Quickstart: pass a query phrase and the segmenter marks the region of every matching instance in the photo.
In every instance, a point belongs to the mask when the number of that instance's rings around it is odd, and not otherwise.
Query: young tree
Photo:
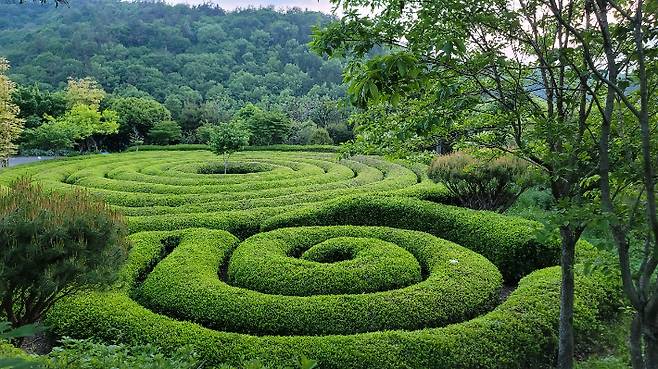
[[[212,152],[223,157],[224,163],[224,174],[227,174],[228,168],[228,162],[231,154],[239,151],[243,148],[248,145],[250,132],[238,121],[235,120],[228,123],[219,124],[210,131],[210,137],[209,144]]]
[[[46,149],[72,149],[75,144],[82,151],[98,150],[98,145],[95,136],[103,136],[113,134],[117,132],[119,127],[117,120],[117,114],[111,110],[105,110],[101,112],[91,106],[79,104],[73,107],[62,116],[56,118],[50,117],[46,117],[49,121],[37,128],[26,130],[26,146],[30,147]],[[53,147],[56,143],[59,147]]]
[[[15,142],[22,132],[23,125],[23,121],[17,117],[19,113],[19,109],[12,101],[12,95],[15,90],[15,85],[5,74],[9,68],[8,62],[4,59],[0,58],[0,167],[7,166],[8,158],[16,152],[17,147]]]
[[[78,191],[70,193],[46,193],[26,179],[20,179],[11,185],[9,189],[0,194],[0,305],[3,315],[16,327],[39,321],[55,302],[64,297],[85,289],[107,284],[115,278],[118,267],[125,257],[127,250],[124,240],[126,229],[121,216],[104,204],[94,202],[88,194]]]

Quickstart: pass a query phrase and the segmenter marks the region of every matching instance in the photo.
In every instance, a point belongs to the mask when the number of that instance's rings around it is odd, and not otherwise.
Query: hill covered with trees
[[[47,93],[64,89],[69,78],[93,78],[113,97],[126,97],[152,98],[164,105],[184,132],[192,132],[204,122],[216,123],[228,120],[245,105],[252,103],[264,109],[285,112],[292,121],[312,123],[329,130],[334,141],[343,141],[351,135],[345,123],[348,113],[342,101],[345,91],[342,82],[340,61],[322,59],[308,49],[312,26],[328,24],[333,17],[320,13],[293,9],[286,12],[278,12],[270,8],[250,9],[228,12],[212,5],[190,7],[185,5],[173,6],[158,2],[123,2],[115,0],[93,0],[77,3],[72,7],[26,3],[21,6],[6,3],[0,4],[0,55],[11,62],[10,78],[21,86],[18,104],[24,111],[33,110],[34,104],[24,104],[27,100],[58,99]],[[57,115],[61,109],[40,111],[26,126],[38,126],[44,114]]]

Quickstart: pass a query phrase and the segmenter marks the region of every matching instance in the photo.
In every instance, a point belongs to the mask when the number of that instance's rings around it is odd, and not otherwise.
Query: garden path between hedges
[[[9,159],[9,167],[12,167],[17,165],[30,163],[32,162],[48,160],[56,158],[57,157],[51,156],[21,156],[17,157],[13,157]]]

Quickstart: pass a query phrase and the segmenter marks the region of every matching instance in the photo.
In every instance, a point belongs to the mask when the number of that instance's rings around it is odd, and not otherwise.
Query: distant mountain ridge
[[[163,103],[171,95],[180,100],[201,100],[220,98],[236,101],[236,105],[247,102],[256,102],[282,95],[301,96],[313,91],[334,97],[343,95],[340,61],[324,60],[309,51],[307,45],[312,27],[331,21],[331,17],[323,13],[295,10],[280,12],[265,8],[227,12],[213,5],[190,6],[182,5],[171,6],[161,2],[123,2],[115,0],[75,1],[70,7],[43,6],[38,4],[0,4],[0,56],[6,57],[12,65],[11,77],[20,84],[27,85],[36,83],[47,89],[61,88],[69,77],[93,76],[110,92],[144,91]]]

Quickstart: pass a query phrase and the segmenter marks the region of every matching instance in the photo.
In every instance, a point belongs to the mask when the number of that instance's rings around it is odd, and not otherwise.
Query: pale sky
[[[243,8],[251,6],[267,6],[272,5],[279,9],[283,9],[295,7],[311,10],[320,11],[330,14],[333,8],[328,0],[246,0],[248,1],[231,0],[166,0],[167,2],[172,3],[200,4],[210,2],[220,5],[223,8],[227,10],[233,10],[237,8]]]

